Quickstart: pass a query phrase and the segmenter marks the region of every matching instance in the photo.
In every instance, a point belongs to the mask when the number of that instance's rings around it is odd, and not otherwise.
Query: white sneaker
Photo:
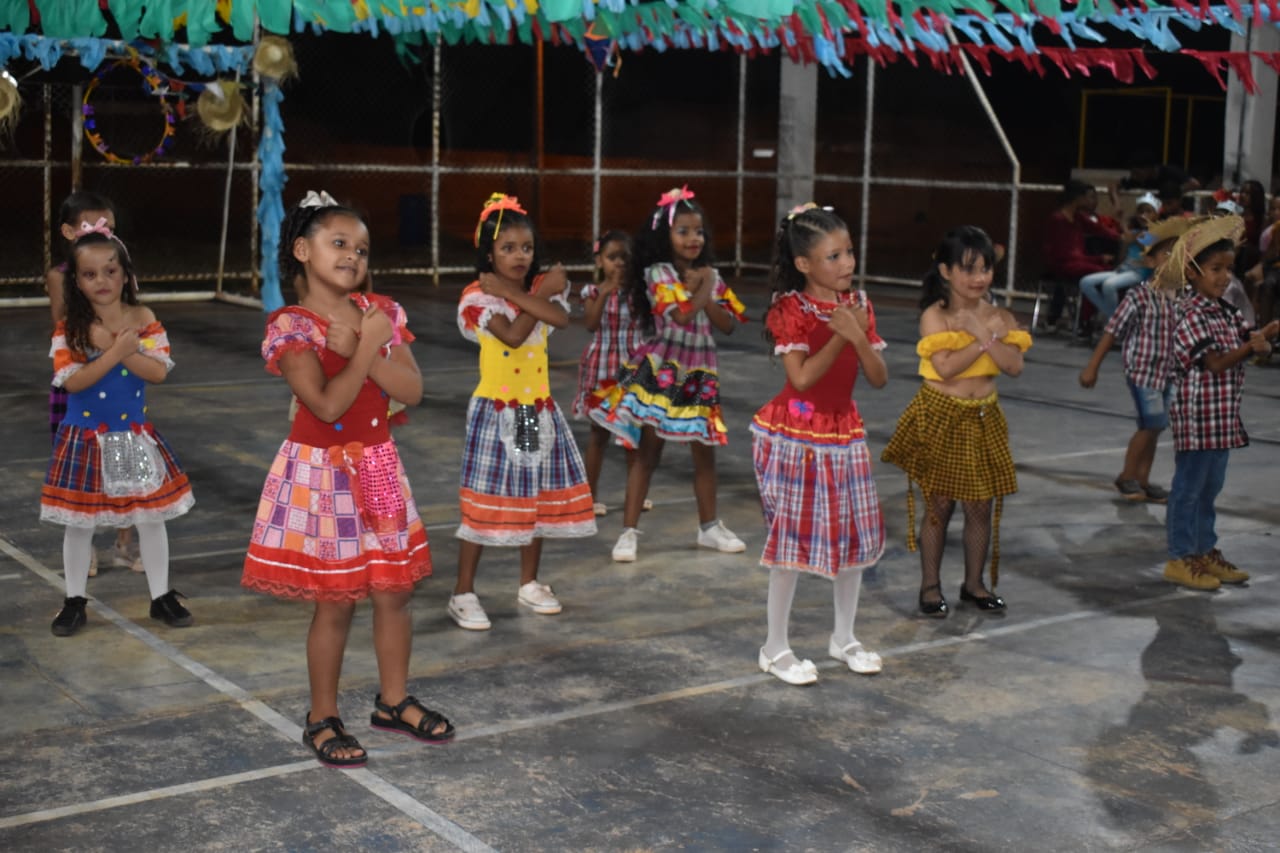
[[[864,648],[861,643],[855,640],[843,647],[838,646],[834,637],[829,639],[828,650],[830,657],[846,663],[850,670],[859,674],[876,674],[882,671],[882,661],[879,655]]]
[[[727,553],[745,552],[745,543],[741,540],[721,522],[717,520],[713,526],[705,530],[700,529],[697,536],[697,542],[698,546],[712,549]]]
[[[475,593],[466,593],[451,596],[447,608],[448,615],[463,629],[479,631],[491,629],[491,624]]]
[[[637,553],[637,538],[639,531],[634,528],[626,528],[620,536],[612,551],[612,559],[617,562],[635,562]]]
[[[550,586],[534,580],[520,586],[518,594],[518,602],[532,609],[536,614],[551,615],[561,613],[562,605],[554,595]]]
[[[595,516],[600,517],[607,515],[607,505],[601,502],[593,502],[593,512]]]

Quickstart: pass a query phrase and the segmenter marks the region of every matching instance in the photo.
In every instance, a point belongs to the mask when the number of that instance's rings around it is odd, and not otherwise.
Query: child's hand
[[[1258,332],[1268,339],[1275,338],[1280,332],[1280,319],[1274,319]]]
[[[364,313],[361,320],[360,337],[362,341],[370,341],[380,348],[391,341],[394,332],[390,320],[385,313],[375,305],[371,305]]]
[[[480,273],[478,280],[482,291],[488,295],[496,296],[509,300],[519,292],[517,286],[501,278],[490,272]]]
[[[865,310],[860,308],[852,308],[848,306],[841,306],[834,309],[828,322],[829,329],[852,343],[865,337]],[[859,312],[863,315],[861,320],[858,316]]]
[[[134,353],[138,352],[140,344],[139,338],[136,330],[132,328],[125,328],[115,336],[114,342],[111,346],[111,350],[122,359]]]
[[[342,357],[349,358],[356,352],[359,340],[359,334],[354,327],[330,315],[330,322],[326,336],[326,347]]]
[[[1259,355],[1267,355],[1272,351],[1272,347],[1264,330],[1262,331],[1256,331],[1251,333],[1249,339],[1249,345],[1253,353]]]
[[[536,295],[545,299],[563,293],[568,284],[567,274],[562,263],[556,263],[543,275],[537,286]]]
[[[1079,384],[1085,388],[1093,388],[1097,380],[1097,369],[1092,367],[1086,366],[1081,372],[1079,376]]]
[[[105,352],[111,349],[115,342],[116,337],[109,332],[101,323],[96,322],[91,325],[89,338],[91,346],[100,351]]]
[[[691,296],[700,292],[709,281],[713,280],[714,274],[714,269],[710,267],[701,267],[688,270],[684,277],[684,283],[686,290]]]

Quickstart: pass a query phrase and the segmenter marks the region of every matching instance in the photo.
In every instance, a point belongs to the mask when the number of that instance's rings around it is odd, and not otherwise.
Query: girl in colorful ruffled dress
[[[165,521],[185,514],[194,503],[188,480],[167,442],[154,429],[146,414],[145,385],[163,383],[172,365],[167,334],[150,309],[138,304],[134,269],[126,248],[111,232],[104,217],[92,224],[84,223],[71,246],[64,289],[66,317],[56,324],[51,352],[54,363],[54,385],[67,390],[67,411],[57,430],[52,459],[41,493],[41,519],[65,525],[63,551],[66,598],[51,627],[55,636],[71,636],[86,623],[86,591],[95,526],[136,527],[151,600],[150,617],[175,627],[191,625],[192,617],[169,586],[169,556]]]
[[[613,560],[627,563],[636,559],[639,516],[665,440],[689,444],[694,463],[694,488],[699,517],[698,546],[732,553],[745,551],[745,544],[717,518],[715,447],[727,443],[727,430],[721,415],[716,349],[712,328],[728,333],[745,318],[742,304],[715,270],[709,231],[703,211],[686,185],[664,194],[637,238],[628,286],[632,316],[642,323],[648,338],[633,351],[613,381],[602,386],[594,395],[590,418],[617,434],[626,446],[639,448],[639,462],[629,468],[624,509],[624,529],[613,550]]]
[[[72,242],[86,225],[93,226],[100,218],[113,233],[116,227],[114,206],[110,199],[98,193],[85,191],[75,191],[65,198],[60,206],[58,233],[63,239],[63,254],[69,249]],[[46,271],[45,284],[54,326],[66,318],[66,304],[65,293],[67,266],[65,260]],[[112,565],[142,573],[143,568],[131,527],[117,529]],[[54,384],[50,389],[49,407],[51,438],[56,440],[58,428],[67,410],[67,392]],[[98,564],[96,549],[91,548],[89,577],[96,576]]]
[[[551,396],[548,372],[547,341],[552,329],[568,326],[567,280],[561,266],[540,275],[540,245],[531,220],[515,198],[495,193],[483,207],[475,234],[477,280],[463,289],[456,318],[462,335],[480,346],[480,379],[468,406],[460,492],[461,513],[458,578],[447,612],[465,630],[487,630],[492,626],[475,592],[475,575],[485,545],[520,548],[520,581],[516,602],[538,614],[554,615],[563,608],[550,586],[537,580],[543,539],[584,537],[596,534],[592,497],[581,457],[567,423]]]
[[[573,417],[588,420],[593,391],[603,383],[613,380],[629,355],[643,340],[640,326],[632,318],[625,288],[631,256],[631,238],[622,230],[609,230],[594,243],[595,281],[582,287],[581,296],[584,307],[584,324],[594,335],[582,354],[579,373],[579,389],[573,404]],[[612,434],[603,426],[591,422],[589,439],[584,457],[588,483],[593,495],[595,515],[602,516],[607,512],[606,505],[600,500],[597,486],[606,447]],[[627,469],[637,462],[634,449],[627,449]]]
[[[767,608],[768,637],[757,658],[760,668],[793,685],[816,682],[816,667],[792,654],[788,638],[789,615],[800,572],[832,579],[835,621],[827,652],[855,672],[869,675],[881,671],[881,657],[861,646],[853,630],[863,570],[879,561],[884,545],[884,527],[862,421],[851,394],[860,368],[873,388],[884,387],[888,373],[880,352],[886,345],[876,332],[874,311],[865,293],[852,291],[855,258],[848,228],[838,216],[811,203],[793,210],[780,226],[772,275],[775,296],[766,317],[766,333],[786,371],[785,389],[755,414],[752,424],[754,464],[768,533],[760,563],[771,570]]]
[[[1003,496],[1017,492],[1016,478],[1008,442],[1006,421],[998,400],[995,379],[999,374],[1018,376],[1023,369],[1023,353],[1032,345],[1030,334],[1018,328],[1011,313],[992,304],[988,298],[996,255],[992,241],[981,228],[961,225],[947,233],[933,256],[934,264],[924,279],[917,349],[922,386],[901,417],[881,459],[902,468],[908,475],[908,548],[915,551],[913,484],[920,485],[927,509],[920,530],[922,581],[918,603],[923,614],[942,619],[950,612],[939,582],[947,526],[958,500],[963,507],[965,575],[958,597],[984,611],[1003,611],[1005,601],[984,586],[983,577],[987,553],[991,549],[991,586],[998,584],[999,524]]]
[[[284,376],[300,407],[266,478],[244,567],[243,586],[280,597],[315,602],[307,643],[310,704],[302,739],[322,765],[341,768],[363,767],[367,753],[339,718],[337,695],[344,650],[357,601],[372,598],[374,643],[381,691],[375,696],[370,725],[433,744],[451,739],[455,729],[443,715],[426,707],[407,691],[412,632],[410,601],[416,582],[432,573],[428,540],[388,427],[390,400],[416,406],[422,395],[421,375],[408,345],[413,340],[403,308],[389,298],[360,292],[367,273],[370,238],[361,215],[324,193],[311,192],[290,211],[283,224],[280,251],[281,280],[305,276],[307,294],[300,303],[271,313],[261,348],[268,372]]]

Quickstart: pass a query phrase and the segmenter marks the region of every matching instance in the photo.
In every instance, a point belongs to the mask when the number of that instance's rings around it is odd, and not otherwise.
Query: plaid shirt
[[[1125,375],[1135,385],[1145,388],[1163,390],[1172,379],[1171,345],[1177,321],[1179,301],[1176,297],[1155,290],[1149,283],[1130,288],[1106,326],[1104,331],[1123,342],[1122,358]]]
[[[1228,303],[1194,293],[1184,301],[1185,311],[1175,330],[1172,351],[1175,391],[1170,407],[1170,418],[1176,451],[1226,449],[1245,446],[1249,442],[1240,415],[1244,368],[1243,362],[1219,374],[1212,373],[1202,362],[1205,352],[1224,353],[1237,348],[1247,339],[1249,328],[1237,310]]]

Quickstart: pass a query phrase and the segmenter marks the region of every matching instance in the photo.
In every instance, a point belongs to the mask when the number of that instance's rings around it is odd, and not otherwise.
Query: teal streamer
[[[284,93],[273,83],[266,83],[262,95],[263,127],[258,146],[258,157],[260,168],[260,197],[257,213],[260,229],[260,294],[265,312],[271,312],[284,306],[278,267],[278,253],[281,227],[284,219],[283,191],[287,178],[284,167],[284,127],[280,109]]]

